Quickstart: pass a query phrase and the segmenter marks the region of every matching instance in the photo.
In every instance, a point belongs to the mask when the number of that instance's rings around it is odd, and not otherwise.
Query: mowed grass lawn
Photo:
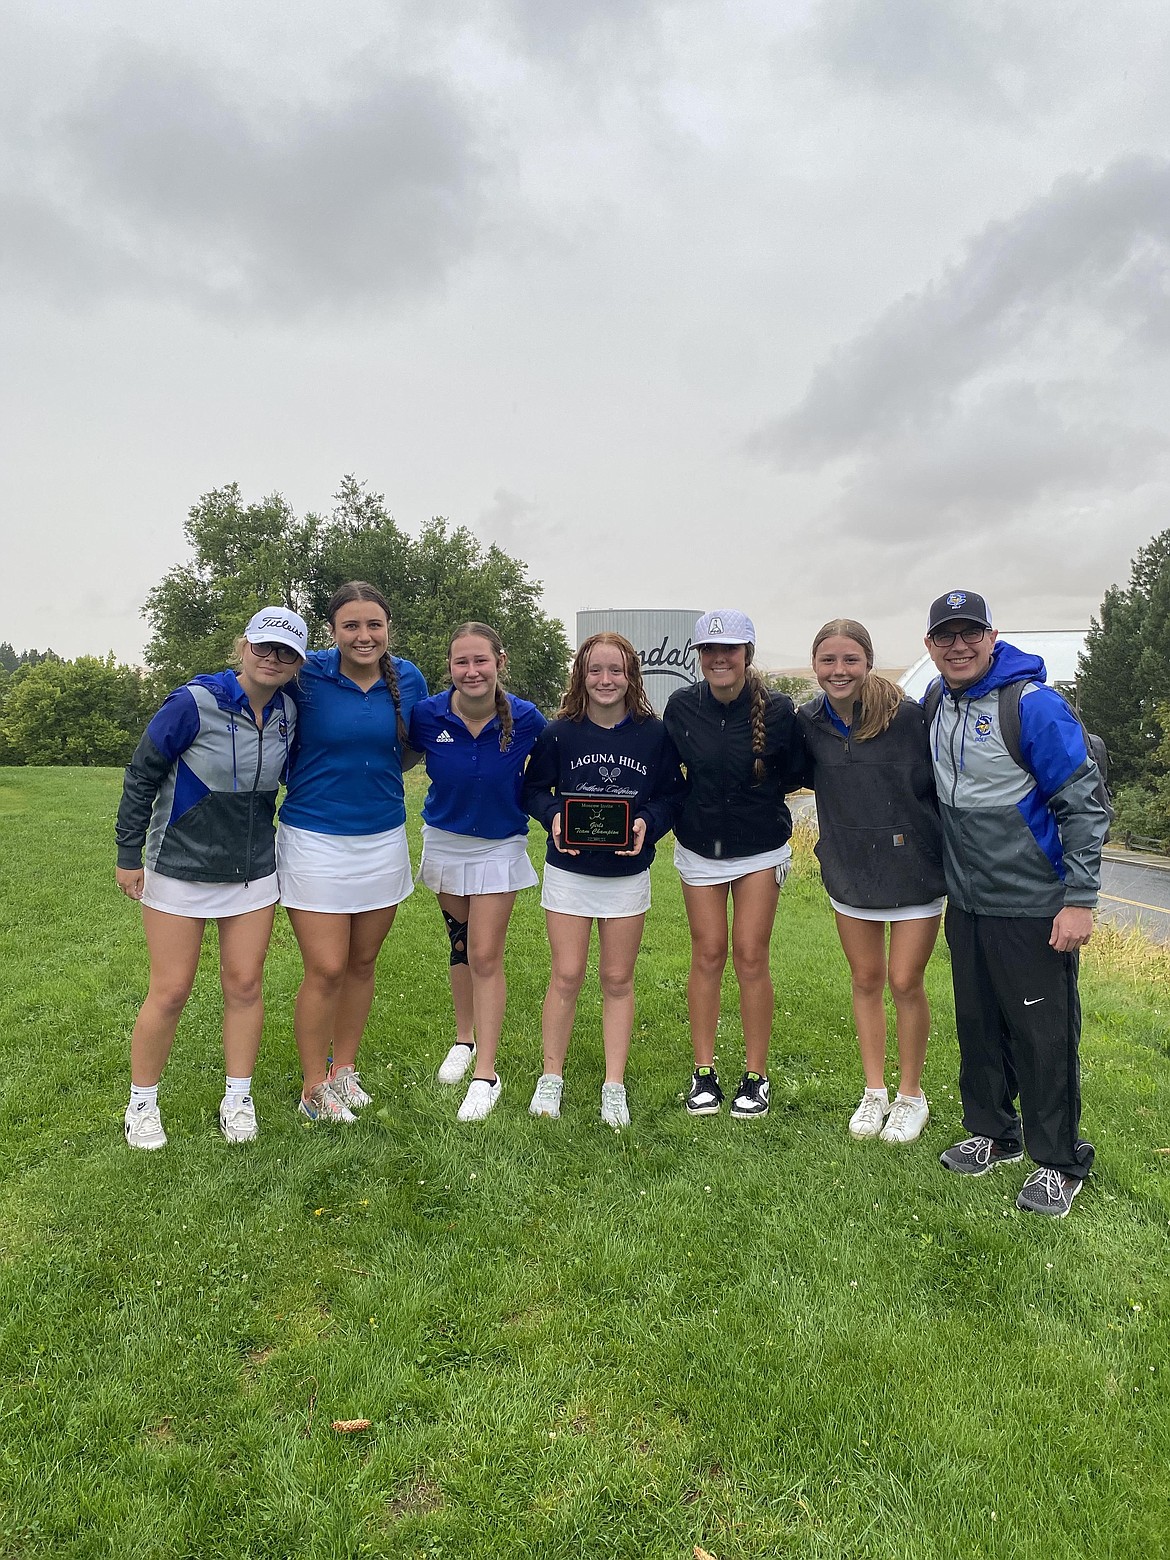
[[[377,1103],[350,1131],[300,1126],[291,1014],[300,967],[287,923],[279,919],[268,969],[268,1022],[255,1084],[263,1135],[253,1146],[229,1149],[215,1126],[222,1079],[214,935],[162,1089],[168,1149],[135,1155],[122,1142],[130,1028],[147,979],[138,912],[114,891],[112,827],[118,772],[0,770],[3,864],[0,1006],[4,1047],[3,1357],[0,1366],[0,1555],[21,1557],[408,1556],[719,1557],[1159,1556],[1170,1545],[1167,1274],[1170,1186],[1166,957],[1104,938],[1083,972],[1085,1130],[1098,1144],[1097,1172],[1066,1222],[1027,1218],[1012,1208],[1026,1165],[968,1182],[941,1171],[936,1154],[961,1133],[948,968],[940,951],[929,974],[936,1015],[926,1084],[934,1115],[923,1141],[907,1150],[850,1143],[844,1127],[860,1088],[844,963],[808,850],[783,896],[773,952],[778,999],[772,1058],[773,1108],[765,1122],[689,1121],[679,1103],[690,1069],[684,993],[687,944],[680,892],[665,852],[638,971],[639,1012],[628,1078],[634,1126],[619,1137],[599,1124],[599,1008],[595,985],[583,996],[560,1123],[528,1118],[548,957],[536,893],[522,896],[512,927],[501,1105],[485,1124],[456,1126],[460,1094],[432,1081],[451,1038],[444,935],[433,897],[421,888],[404,907],[384,952],[363,1069]],[[728,984],[719,1062],[732,1083],[743,1065],[733,988]],[[331,1422],[368,1418],[369,1430],[343,1435]]]

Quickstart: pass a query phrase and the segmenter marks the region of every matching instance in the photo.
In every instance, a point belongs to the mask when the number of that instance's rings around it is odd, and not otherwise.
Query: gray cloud
[[[912,548],[939,534],[976,527],[985,547],[997,530],[1016,530],[1022,514],[1058,508],[1071,514],[1101,491],[1127,491],[1159,478],[1167,462],[1170,440],[1161,429],[1108,417],[1097,406],[1086,406],[1079,388],[1058,384],[1038,385],[1016,382],[991,385],[927,437],[903,435],[877,453],[859,460],[852,469],[833,508],[836,523],[852,536],[880,535],[887,543]]]
[[[41,125],[30,158],[12,158],[0,199],[0,222],[9,234],[3,263],[9,272],[74,297],[114,291],[157,293],[220,308],[296,313],[372,300],[390,302],[433,289],[474,242],[485,206],[487,170],[467,112],[448,86],[425,76],[390,70],[359,82],[338,102],[260,102],[244,83],[194,65],[128,48],[111,61],[78,107]]]
[[[1006,0],[985,0],[976,7],[967,0],[821,0],[810,34],[815,50],[839,75],[885,93],[904,94],[908,92],[959,95],[969,106],[1007,110],[1018,84],[1021,65],[1034,62],[1042,35],[1051,50],[1054,33],[1034,11]]]
[[[895,304],[869,329],[817,368],[801,401],[792,411],[752,437],[750,448],[787,468],[813,469],[911,430],[921,433],[950,414],[961,391],[1039,333],[1063,311],[1096,317],[1148,346],[1156,334],[1165,340],[1169,310],[1164,271],[1170,256],[1170,161],[1145,157],[1117,161],[1098,177],[1068,176],[1013,219],[991,225],[971,244],[965,258],[937,282]]]

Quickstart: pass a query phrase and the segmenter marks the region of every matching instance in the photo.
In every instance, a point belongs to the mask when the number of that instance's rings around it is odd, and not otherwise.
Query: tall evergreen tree
[[[1170,533],[1168,529],[1155,537],[1135,555],[1128,587],[1111,586],[1104,598],[1099,619],[1093,618],[1080,664],[1078,689],[1082,716],[1087,726],[1101,735],[1109,747],[1112,785],[1152,784],[1165,767],[1158,751],[1164,735],[1162,707],[1170,700]]]

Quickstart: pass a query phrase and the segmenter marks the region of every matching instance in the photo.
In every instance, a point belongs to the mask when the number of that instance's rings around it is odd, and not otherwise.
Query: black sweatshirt
[[[566,795],[584,795],[629,801],[632,822],[640,817],[647,822],[643,847],[636,856],[620,856],[610,849],[588,848],[573,856],[557,850],[549,837],[546,862],[564,870],[592,876],[615,877],[635,875],[647,869],[655,856],[654,844],[669,831],[684,784],[679,763],[661,720],[653,716],[637,721],[628,716],[613,728],[597,726],[586,717],[579,720],[557,719],[547,725],[537,739],[524,774],[522,806],[549,831]]]
[[[834,727],[820,693],[801,706],[799,714],[809,754],[807,782],[815,788],[819,827],[816,850],[825,889],[837,901],[863,910],[929,904],[946,893],[942,861],[942,835],[925,713],[917,703],[903,699],[885,733],[858,743]]]
[[[792,700],[785,694],[770,690],[765,693],[765,778],[756,783],[752,748],[750,684],[729,704],[716,700],[703,680],[672,694],[662,719],[687,771],[687,795],[674,827],[677,840],[688,849],[709,859],[746,857],[780,848],[790,837],[793,822],[783,796],[803,785],[805,751]]]

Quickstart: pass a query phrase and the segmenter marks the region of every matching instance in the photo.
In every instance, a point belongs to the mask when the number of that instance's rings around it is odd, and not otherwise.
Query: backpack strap
[[[929,686],[922,700],[922,706],[927,719],[928,727],[932,725],[940,707],[943,694],[943,684],[941,677],[935,679]]]
[[[1000,734],[1011,757],[1017,766],[1031,772],[1023,760],[1021,742],[1021,702],[1024,691],[1032,683],[1026,679],[1001,685],[998,691],[998,710]]]

